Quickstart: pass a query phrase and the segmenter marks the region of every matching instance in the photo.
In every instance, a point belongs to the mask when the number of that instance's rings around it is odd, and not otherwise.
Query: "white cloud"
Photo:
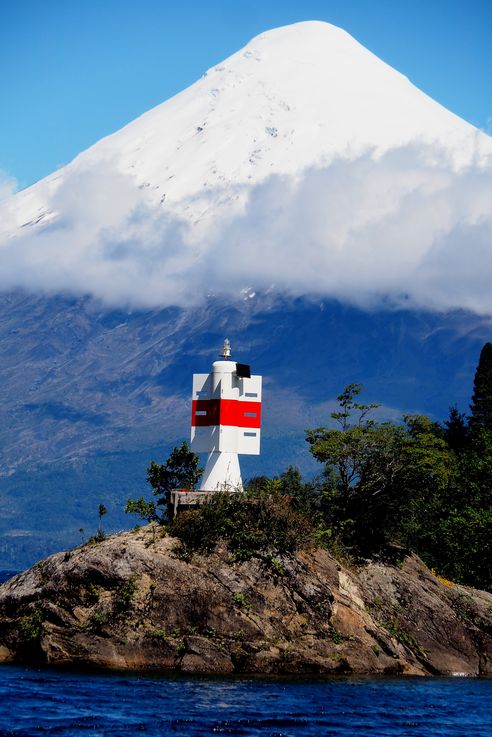
[[[2,204],[16,192],[18,188],[16,179],[10,175],[4,170],[0,169],[0,205]]]
[[[456,172],[446,158],[416,145],[394,150],[375,160],[369,153],[354,160],[339,160],[322,169],[309,169],[297,181],[274,176],[252,189],[246,208],[238,215],[212,220],[197,228],[150,205],[144,190],[136,189],[132,178],[121,174],[108,162],[83,170],[72,168],[51,198],[50,207],[58,216],[43,228],[33,228],[0,244],[0,286],[5,289],[17,286],[46,290],[70,290],[94,295],[109,303],[148,307],[173,304],[194,305],[208,293],[238,294],[245,285],[261,290],[272,286],[293,295],[310,294],[336,297],[365,306],[403,304],[434,309],[465,308],[492,315],[492,165],[471,165]],[[13,207],[15,197],[0,205],[2,216]]]
[[[351,161],[340,161],[323,170],[310,171],[298,185],[279,180],[268,182],[254,192],[247,213],[230,224],[214,254],[216,263],[209,262],[209,271],[218,279],[231,280],[231,269],[256,287],[274,282],[295,294],[313,292],[342,298],[364,305],[376,303],[384,299],[438,309],[465,307],[481,312],[492,312],[492,168],[469,168],[457,173],[444,163],[437,165],[424,164],[424,155],[417,148],[391,152],[376,162],[367,157]],[[226,259],[229,245],[234,243],[234,259]]]

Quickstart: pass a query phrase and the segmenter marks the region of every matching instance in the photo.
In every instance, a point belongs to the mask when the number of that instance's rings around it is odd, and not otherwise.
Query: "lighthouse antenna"
[[[226,360],[230,359],[231,353],[231,348],[229,339],[225,338],[223,345],[223,350],[221,356],[222,357]]]

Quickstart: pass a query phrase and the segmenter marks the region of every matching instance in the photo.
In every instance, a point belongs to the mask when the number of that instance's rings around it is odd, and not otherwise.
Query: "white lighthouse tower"
[[[230,343],[226,338],[220,359],[214,362],[210,374],[193,374],[191,434],[191,449],[197,453],[208,453],[206,465],[199,490],[179,489],[170,492],[170,514],[175,515],[179,507],[187,508],[201,502],[217,491],[240,492],[243,488],[238,454],[256,455],[260,454],[260,437],[262,376],[251,376],[249,365],[232,361]]]
[[[242,482],[238,454],[258,455],[260,451],[261,401],[262,376],[252,376],[248,365],[232,361],[230,343],[226,338],[220,360],[214,361],[210,374],[194,374],[193,380],[191,444],[191,449],[196,452],[207,452],[208,456],[201,484],[200,491],[212,492],[217,490],[242,491]]]

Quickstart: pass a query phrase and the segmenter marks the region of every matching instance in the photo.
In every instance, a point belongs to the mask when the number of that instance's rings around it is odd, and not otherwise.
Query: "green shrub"
[[[247,599],[246,595],[243,593],[234,593],[232,597],[233,603],[240,608],[244,608],[247,609],[251,608],[251,605]]]
[[[32,613],[31,613],[23,617],[20,622],[20,630],[23,641],[31,643],[36,642],[40,639],[43,617],[41,609],[37,607]]]
[[[96,604],[99,600],[102,592],[102,588],[91,582],[87,585],[85,593],[85,604],[90,605]]]
[[[116,597],[114,602],[113,611],[115,615],[121,617],[128,613],[135,593],[137,588],[137,584],[134,575],[120,586],[116,594]]]
[[[263,487],[240,493],[217,492],[204,503],[195,509],[178,515],[170,525],[169,533],[179,539],[187,551],[211,552],[220,541],[226,542],[232,559],[236,561],[244,561],[256,556],[272,556],[295,552],[299,549],[310,547],[313,542],[313,529],[307,514],[294,508],[292,497],[281,492],[277,481],[265,481]]]
[[[167,633],[165,629],[159,628],[150,633],[150,635],[152,638],[157,640],[161,642],[166,642],[168,638],[168,637]]]
[[[103,627],[107,624],[108,620],[106,615],[101,612],[97,611],[91,614],[88,620],[87,625],[88,629],[89,629],[96,633],[100,633]]]

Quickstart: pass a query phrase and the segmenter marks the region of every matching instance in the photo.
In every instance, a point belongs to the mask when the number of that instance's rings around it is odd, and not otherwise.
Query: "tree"
[[[434,552],[436,565],[443,574],[453,580],[492,591],[492,431],[483,431],[480,437],[480,442],[475,443],[464,453],[459,456],[456,481],[451,487],[443,503],[435,537],[438,549]]]
[[[147,469],[147,479],[153,490],[153,494],[158,497],[156,501],[148,501],[141,497],[135,500],[128,499],[125,512],[137,514],[147,521],[157,521],[161,523],[165,522],[167,518],[167,507],[169,503],[170,493],[173,489],[194,489],[204,470],[199,467],[199,456],[191,451],[187,443],[183,442],[180,447],[175,447],[164,464],[158,464],[152,461]]]
[[[349,384],[338,397],[340,411],[331,413],[331,417],[339,424],[340,429],[330,429],[323,427],[306,431],[306,438],[311,447],[310,451],[317,460],[335,469],[338,477],[338,487],[347,498],[355,489],[359,490],[380,483],[379,475],[384,465],[386,471],[390,470],[387,464],[375,463],[378,452],[382,454],[388,446],[391,427],[388,423],[377,424],[368,414],[380,405],[375,404],[367,405],[356,402],[355,397],[362,391],[361,384]]]
[[[341,410],[330,415],[340,424],[340,429],[319,428],[307,431],[307,440],[316,459],[336,471],[338,494],[332,499],[334,514],[330,521],[338,524],[345,544],[365,555],[370,555],[393,542],[404,544],[415,537],[419,527],[417,520],[424,506],[429,506],[429,501],[446,487],[452,465],[452,457],[442,437],[442,432],[437,424],[422,416],[405,416],[403,425],[390,422],[377,422],[370,417],[370,412],[378,406],[361,404],[354,400],[361,390],[360,385],[351,384],[338,397]]]
[[[492,344],[488,341],[482,348],[478,365],[474,376],[472,402],[470,406],[471,413],[469,423],[471,431],[472,439],[478,438],[483,430],[492,431]]]
[[[152,460],[147,470],[147,480],[153,488],[154,495],[158,496],[157,505],[168,504],[169,492],[174,489],[184,488],[189,489],[194,489],[200,478],[204,470],[199,467],[199,456],[191,451],[187,443],[183,442],[180,447],[175,447],[171,453],[165,464],[157,464]]]
[[[450,407],[448,419],[444,423],[443,434],[448,445],[455,453],[459,454],[465,451],[470,446],[470,429],[465,414],[458,411],[456,405]]]
[[[298,467],[290,464],[285,471],[281,473],[278,479],[280,482],[282,492],[287,495],[294,496],[302,496],[305,491],[305,485],[302,480],[302,476]]]
[[[99,504],[98,511],[99,520],[98,531],[99,534],[102,534],[102,517],[107,514],[107,509],[104,504]]]
[[[203,503],[188,511],[182,512],[173,519],[169,529],[170,534],[181,540],[183,546],[182,553],[188,554],[194,551],[211,552],[219,542],[226,543],[231,558],[236,561],[243,561],[255,557],[261,558],[273,566],[275,570],[282,572],[282,568],[276,557],[311,547],[314,542],[314,530],[308,515],[294,507],[292,497],[283,493],[279,479],[267,479],[262,487],[257,485],[241,494],[218,491]]]

